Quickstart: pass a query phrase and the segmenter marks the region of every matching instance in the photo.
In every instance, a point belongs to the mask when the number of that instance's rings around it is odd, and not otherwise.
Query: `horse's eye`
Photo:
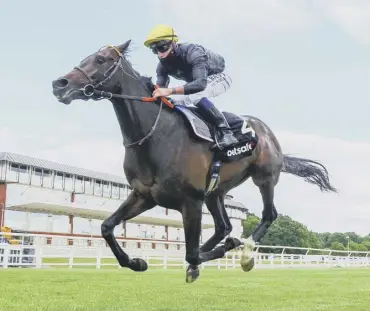
[[[104,57],[97,57],[96,61],[97,61],[98,64],[103,64],[105,61]]]

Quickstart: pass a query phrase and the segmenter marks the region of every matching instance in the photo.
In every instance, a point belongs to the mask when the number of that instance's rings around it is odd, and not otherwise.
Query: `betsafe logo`
[[[248,152],[248,151],[252,150],[252,145],[248,142],[246,145],[239,147],[236,148],[236,147],[232,149],[227,151],[227,156],[229,157],[238,155],[242,153]]]
[[[244,146],[238,147],[234,147],[234,148],[227,151],[227,156],[229,157],[238,155],[249,151],[253,148],[251,143],[249,142],[247,142]],[[249,126],[246,120],[244,120],[240,130],[242,134],[246,134],[250,132],[253,138],[255,135],[255,131],[250,127]]]

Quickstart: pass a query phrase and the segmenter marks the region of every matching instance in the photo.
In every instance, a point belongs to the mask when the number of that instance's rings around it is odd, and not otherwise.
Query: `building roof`
[[[246,207],[241,203],[234,200],[229,199],[225,199],[224,201],[225,205],[232,206],[233,208],[237,208],[245,212],[248,212],[248,208]]]
[[[5,161],[17,164],[29,165],[29,166],[47,169],[56,171],[63,172],[70,174],[93,178],[116,183],[124,184],[128,186],[127,180],[123,177],[118,176],[86,169],[63,164],[47,160],[36,158],[15,153],[5,152],[0,152],[0,161]]]

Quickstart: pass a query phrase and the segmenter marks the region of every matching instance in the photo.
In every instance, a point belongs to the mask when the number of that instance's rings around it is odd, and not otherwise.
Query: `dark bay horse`
[[[244,271],[250,271],[254,265],[253,250],[256,242],[260,241],[278,215],[274,202],[274,189],[282,172],[302,177],[308,182],[315,184],[323,191],[337,191],[330,184],[328,173],[324,166],[314,161],[284,155],[277,139],[267,125],[255,117],[228,115],[248,123],[258,137],[258,142],[250,155],[219,165],[217,185],[207,192],[215,154],[211,149],[213,142],[195,136],[184,115],[162,104],[167,100],[163,98],[152,99],[151,95],[155,87],[150,78],[141,76],[126,59],[130,40],[119,46],[108,46],[87,57],[73,70],[52,82],[53,93],[60,102],[66,105],[77,99],[86,100],[91,99],[95,100],[108,99],[112,104],[118,120],[126,150],[123,167],[128,181],[133,189],[129,196],[110,217],[103,221],[101,228],[102,234],[121,266],[137,271],[145,271],[148,265],[142,258],[131,258],[118,244],[113,233],[116,226],[158,205],[167,208],[177,210],[182,214],[186,246],[186,260],[189,264],[186,274],[186,282],[193,282],[199,275],[198,265],[204,262],[224,257],[225,253],[244,244],[241,260],[241,265]],[[233,230],[224,206],[224,198],[227,192],[251,178],[260,191],[263,203],[262,220],[250,237],[242,242],[236,238],[227,238],[224,244],[217,245]],[[200,240],[203,202],[214,219],[215,229],[213,236],[200,247]],[[244,150],[235,151],[230,154],[238,154]]]

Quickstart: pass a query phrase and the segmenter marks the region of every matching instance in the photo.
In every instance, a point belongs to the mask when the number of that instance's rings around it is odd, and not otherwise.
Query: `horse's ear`
[[[131,41],[131,39],[122,44],[117,47],[120,51],[120,52],[124,54],[126,50],[127,50],[130,45]]]

